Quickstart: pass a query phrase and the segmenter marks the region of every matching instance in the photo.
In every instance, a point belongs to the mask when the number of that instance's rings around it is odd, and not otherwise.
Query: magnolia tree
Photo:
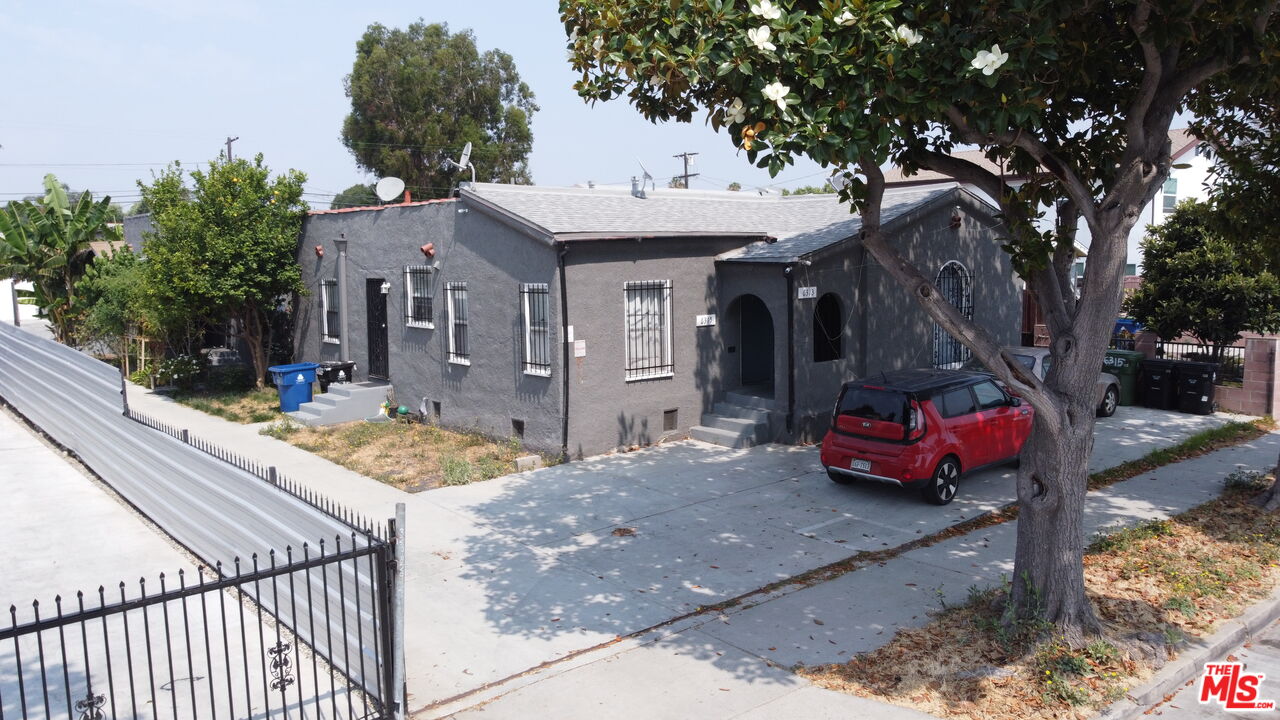
[[[804,155],[849,178],[842,194],[862,216],[861,243],[931,316],[1035,408],[1035,423],[1023,453],[1016,484],[1020,513],[1008,619],[1037,615],[1058,624],[1073,640],[1101,630],[1083,581],[1083,508],[1094,425],[1094,384],[1118,307],[1129,231],[1170,171],[1169,124],[1206,82],[1249,64],[1251,74],[1270,74],[1276,42],[1272,2],[1183,2],[1018,0],[1011,2],[905,2],[901,0],[704,0],[677,2],[642,0],[560,0],[579,95],[591,101],[625,98],[648,119],[690,121],[698,114],[726,133],[747,160],[774,173]],[[1030,375],[984,330],[950,306],[924,274],[885,240],[880,221],[884,165],[891,161],[909,170],[930,169],[973,185],[998,202],[1008,230],[1003,246],[1044,312],[1056,361],[1045,380]],[[1076,227],[1081,221],[1091,232],[1088,272],[1078,297],[1070,278]],[[1007,169],[1004,176],[950,155],[956,145],[975,145]],[[1037,227],[1049,207],[1057,208],[1052,230]],[[1008,175],[1032,178],[1015,189],[1004,180]]]

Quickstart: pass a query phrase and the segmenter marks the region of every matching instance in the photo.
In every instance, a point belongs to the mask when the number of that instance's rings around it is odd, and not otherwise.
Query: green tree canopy
[[[784,196],[795,195],[826,194],[833,194],[836,192],[833,188],[826,186],[818,186],[810,185],[808,186],[803,186],[793,189],[783,189],[781,194]]]
[[[89,243],[96,240],[116,242],[122,239],[119,227],[111,224],[118,207],[113,205],[108,196],[95,203],[91,193],[79,193],[73,203],[63,185],[50,173],[44,181],[46,193],[43,197],[8,203],[0,212],[0,276],[9,276],[33,283],[33,290],[21,291],[50,321],[56,336],[63,342],[75,342],[77,285],[93,256]]]
[[[1006,2],[945,3],[922,0],[781,0],[666,2],[643,0],[559,0],[578,91],[588,102],[624,98],[648,119],[690,121],[702,114],[755,164],[776,173],[803,155],[846,177],[842,194],[863,215],[859,239],[871,258],[907,289],[925,311],[1037,410],[1016,480],[1020,508],[1009,617],[1045,617],[1072,641],[1102,630],[1084,589],[1081,526],[1093,429],[1093,386],[1120,302],[1128,232],[1170,172],[1170,121],[1189,103],[1215,104],[1206,94],[1212,80],[1232,91],[1243,76],[1277,76],[1276,2],[1253,0],[1199,2],[1011,0]],[[1033,377],[983,328],[951,307],[926,273],[897,251],[881,230],[882,166],[890,161],[908,171],[928,169],[970,184],[998,203],[1009,233],[1003,245],[1044,312],[1055,360],[1046,378]],[[1070,277],[1078,220],[1091,230],[1089,270],[1078,298]],[[950,154],[957,145],[974,145],[1005,168],[1005,176]],[[1044,230],[1036,222],[1052,206],[1058,207],[1056,228]],[[1006,180],[1013,176],[1033,179],[1014,188]]]
[[[454,183],[453,171],[444,168],[446,158],[456,159],[466,142],[474,144],[471,159],[478,181],[532,183],[526,160],[532,146],[531,117],[537,110],[532,91],[521,81],[511,56],[497,49],[479,53],[472,32],[450,33],[447,24],[425,24],[421,19],[403,30],[373,24],[356,45],[356,59],[344,85],[353,106],[342,127],[342,141],[354,156],[359,166],[381,177],[400,176],[414,195],[437,197],[447,195]]]
[[[1237,341],[1242,331],[1273,332],[1280,328],[1280,279],[1269,270],[1258,271],[1260,254],[1257,246],[1249,253],[1238,240],[1225,238],[1218,230],[1221,226],[1217,211],[1208,204],[1187,200],[1159,225],[1151,227],[1142,243],[1144,266],[1143,284],[1125,302],[1126,309],[1133,317],[1168,340],[1188,334],[1207,344],[1229,345]]]
[[[374,184],[355,184],[338,194],[331,202],[331,208],[335,209],[378,205],[380,201],[376,194]]]
[[[150,185],[138,184],[151,211],[154,232],[144,237],[147,294],[152,305],[167,308],[171,319],[201,319],[211,322],[233,321],[235,332],[248,346],[260,387],[265,377],[271,330],[270,314],[292,294],[303,290],[295,253],[302,221],[309,206],[301,199],[305,174],[294,170],[272,178],[261,154],[252,159],[214,160],[205,171],[189,172],[192,188],[185,188],[186,175],[177,162],[165,170]]]

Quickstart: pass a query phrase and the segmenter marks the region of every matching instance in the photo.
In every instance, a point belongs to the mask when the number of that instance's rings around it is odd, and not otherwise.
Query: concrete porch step
[[[751,419],[746,419],[738,417],[730,417],[714,414],[702,414],[701,419],[701,426],[724,430],[736,433],[743,433],[750,437],[756,442],[762,441],[767,423],[761,422]]]
[[[734,431],[714,427],[700,426],[692,426],[689,433],[692,438],[706,442],[730,448],[746,448],[751,447],[755,444],[753,431],[742,430]]]
[[[714,415],[737,418],[759,423],[768,423],[772,412],[766,409],[747,407],[726,402],[717,402],[713,408]]]
[[[315,396],[312,401],[300,404],[299,410],[288,414],[301,423],[314,426],[330,425],[360,420],[376,415],[385,399],[389,386],[381,383],[347,383],[330,385],[328,392]]]
[[[772,410],[776,408],[774,399],[753,394],[734,391],[728,391],[725,396],[726,403],[743,407],[767,410]]]

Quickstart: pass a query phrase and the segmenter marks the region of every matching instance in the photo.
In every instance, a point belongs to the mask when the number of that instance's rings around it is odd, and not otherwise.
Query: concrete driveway
[[[1002,467],[964,477],[957,500],[944,508],[925,504],[916,492],[863,483],[843,487],[830,482],[819,466],[817,448],[771,445],[736,451],[687,440],[627,454],[601,457],[479,484],[431,491],[411,498],[409,527],[419,541],[410,541],[409,615],[429,621],[429,633],[409,633],[412,710],[678,617],[863,551],[895,547],[1014,500],[1012,469]],[[1228,415],[1200,416],[1123,407],[1113,418],[1100,421],[1091,470],[1111,467],[1232,419]]]

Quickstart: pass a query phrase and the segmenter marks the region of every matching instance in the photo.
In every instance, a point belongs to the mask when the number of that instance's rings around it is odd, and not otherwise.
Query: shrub
[[[203,359],[189,355],[178,355],[161,361],[156,368],[157,381],[163,384],[171,384],[188,391],[193,388],[203,369]]]
[[[271,423],[259,430],[259,434],[282,440],[302,429],[302,425],[288,416],[285,416],[276,421]]]
[[[246,390],[253,387],[255,383],[254,373],[251,367],[244,365],[234,364],[230,365],[215,366],[208,368],[206,385],[208,389],[214,392],[232,392]]]

